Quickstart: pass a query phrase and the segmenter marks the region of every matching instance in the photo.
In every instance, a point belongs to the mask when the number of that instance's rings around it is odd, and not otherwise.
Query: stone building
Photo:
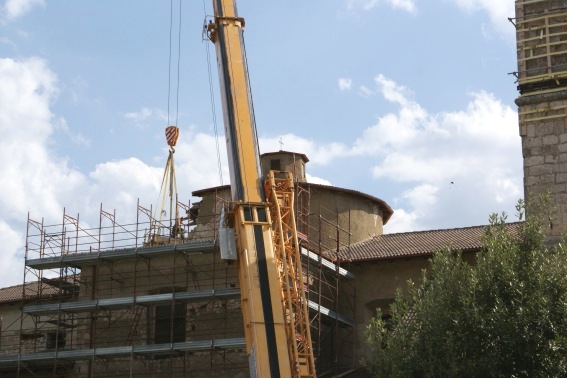
[[[221,259],[217,242],[223,211],[230,211],[230,187],[222,186],[193,192],[202,200],[186,208],[184,230],[170,233],[171,225],[163,225],[158,236],[147,232],[153,221],[140,221],[149,211],[138,205],[138,223],[119,225],[115,215],[101,210],[101,224],[95,229],[83,229],[76,218],[64,214],[64,224],[53,227],[29,220],[24,285],[0,290],[0,376],[187,376],[245,377],[248,371],[241,311],[238,276],[234,262]],[[363,334],[365,326],[378,308],[386,312],[397,288],[410,278],[418,280],[432,252],[451,244],[453,249],[472,253],[480,248],[484,227],[382,235],[383,225],[392,217],[392,209],[381,199],[353,190],[306,182],[307,157],[302,154],[280,151],[262,155],[262,166],[292,171],[296,180],[296,207],[314,352],[320,377],[356,372],[366,351]]]
[[[340,247],[340,243],[352,244],[383,233],[383,225],[387,223],[394,212],[389,205],[379,198],[354,190],[312,183],[307,182],[305,168],[308,161],[307,155],[284,151],[262,154],[261,159],[262,173],[265,177],[271,168],[275,168],[294,173],[294,180],[296,184],[296,203],[297,215],[296,220],[300,238],[308,238],[313,243],[321,244],[320,249],[326,250]],[[203,232],[210,232],[216,225],[211,224],[210,219],[220,212],[220,207],[230,201],[230,185],[221,186],[194,191],[192,195],[203,199],[199,202],[193,205],[191,209],[191,217],[197,226],[192,232],[201,239]]]
[[[101,222],[97,229],[83,230],[77,220],[64,214],[64,223],[54,228],[29,220],[24,285],[0,289],[0,377],[65,376],[167,377],[171,376],[248,377],[238,282],[235,263],[221,259],[217,242],[223,209],[230,212],[230,187],[225,186],[194,191],[200,202],[188,207],[185,231],[168,234],[172,225],[164,226],[165,233],[149,240],[147,230],[152,221],[120,226],[114,215],[101,210]],[[381,199],[352,190],[310,183],[306,180],[307,155],[280,151],[262,155],[263,171],[271,169],[292,171],[296,179],[296,210],[301,242],[314,352],[319,376],[346,376],[360,372],[360,360],[365,354],[363,329],[379,307],[386,313],[397,289],[409,279],[418,280],[433,251],[449,246],[471,260],[482,245],[484,226],[383,235],[383,227],[392,215],[392,209]],[[558,208],[557,218],[552,221],[552,237],[567,232],[567,135],[565,128],[567,103],[567,0],[517,0],[514,22],[517,30],[519,131],[522,139],[525,194],[551,191]],[[138,205],[138,220],[149,214],[147,210]],[[506,225],[511,232],[518,232],[518,222]]]
[[[523,1],[517,0],[516,5],[516,17],[512,20],[516,27],[518,68],[516,74],[518,81],[518,90],[520,94],[516,101],[519,109],[519,129],[521,137],[524,167],[524,190],[525,196],[531,193],[538,195],[550,190],[557,206],[557,217],[552,221],[551,235],[557,237],[567,231],[567,139],[566,122],[567,100],[567,30],[565,26],[567,19],[567,0],[557,0]]]

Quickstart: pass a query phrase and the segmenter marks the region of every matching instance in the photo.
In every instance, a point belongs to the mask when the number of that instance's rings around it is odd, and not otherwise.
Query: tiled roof
[[[20,301],[23,296],[23,289],[24,285],[17,285],[0,289],[0,303],[4,303],[16,301]],[[38,282],[26,284],[26,297],[35,297],[37,293],[38,289]],[[55,295],[58,291],[57,289],[45,284],[43,284],[41,289],[45,296],[51,296]]]
[[[471,227],[390,234],[381,235],[344,248],[340,251],[341,259],[351,261],[361,261],[382,260],[423,256],[429,256],[434,252],[450,246],[452,250],[464,251],[476,251],[483,247],[482,241],[487,225]],[[505,225],[512,234],[518,234],[520,222]],[[335,253],[326,253],[325,255],[332,260],[336,260]]]
[[[303,153],[299,153],[281,150],[277,151],[276,151],[264,153],[260,155],[260,159],[261,158],[274,155],[282,154],[288,154],[300,156],[304,161],[305,163],[309,162],[309,161],[308,157],[304,154]]]
[[[61,294],[57,284],[52,282],[55,281],[43,278],[43,282],[36,281],[25,284],[26,294],[25,300],[41,299],[56,297]],[[23,296],[23,291],[24,285],[17,285],[4,288],[0,288],[0,303],[18,302],[22,300]],[[71,293],[68,287],[64,285],[61,295],[70,295]],[[67,279],[69,282],[73,279],[71,277]]]
[[[4,288],[0,288],[0,303],[9,302],[16,300],[18,300],[22,297],[23,291],[23,285],[15,285],[17,286],[12,286]]]
[[[196,190],[192,192],[192,196],[203,197],[203,194],[207,194],[207,193],[215,191],[219,191],[230,190],[232,186],[228,185],[220,185],[222,186],[218,186],[197,190]]]

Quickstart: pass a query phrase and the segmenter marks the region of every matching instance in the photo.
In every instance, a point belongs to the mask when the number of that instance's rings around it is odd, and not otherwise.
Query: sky
[[[384,229],[386,233],[453,228],[487,224],[490,213],[506,212],[513,221],[517,200],[523,196],[521,140],[518,134],[515,78],[508,73],[516,71],[515,30],[507,17],[513,17],[514,0],[324,0],[268,2],[238,1],[238,14],[246,19],[245,40],[261,153],[282,149],[307,154],[309,181],[362,191],[386,201],[395,213]],[[139,0],[103,1],[1,0],[0,5],[0,249],[0,287],[22,283],[27,217],[48,224],[60,223],[64,212],[78,215],[85,226],[98,224],[100,205],[107,211],[116,211],[118,223],[135,219],[137,199],[145,206],[156,205],[168,150],[163,132],[169,123],[181,127],[175,155],[179,196],[193,202],[191,191],[229,183],[214,45],[202,40],[202,22],[213,13],[210,2]]]

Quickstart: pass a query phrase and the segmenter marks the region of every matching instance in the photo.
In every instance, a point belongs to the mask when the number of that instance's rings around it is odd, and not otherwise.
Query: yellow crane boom
[[[272,172],[266,180],[266,190],[270,196],[267,200],[261,175],[257,137],[243,37],[244,19],[239,17],[233,0],[213,0],[214,20],[207,27],[207,34],[216,47],[231,182],[232,198],[234,203],[233,220],[236,235],[242,304],[251,376],[256,377],[315,377],[315,369],[310,337],[307,305],[293,210],[293,181],[290,175]]]

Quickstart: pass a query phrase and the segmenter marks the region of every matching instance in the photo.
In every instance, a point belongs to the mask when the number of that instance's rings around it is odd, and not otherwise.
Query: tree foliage
[[[529,216],[520,226],[519,235],[511,235],[505,225],[506,215],[491,215],[484,241],[484,249],[477,253],[475,265],[464,262],[461,255],[448,250],[437,252],[431,260],[430,269],[423,273],[421,286],[409,282],[407,290],[398,292],[390,309],[391,319],[384,321],[379,313],[366,328],[366,338],[372,354],[369,366],[376,376],[397,377],[567,377],[567,246],[564,242],[546,247],[544,230],[551,216],[548,196],[542,196],[536,201],[528,201],[528,207],[521,200],[517,207],[521,220],[526,210]]]

